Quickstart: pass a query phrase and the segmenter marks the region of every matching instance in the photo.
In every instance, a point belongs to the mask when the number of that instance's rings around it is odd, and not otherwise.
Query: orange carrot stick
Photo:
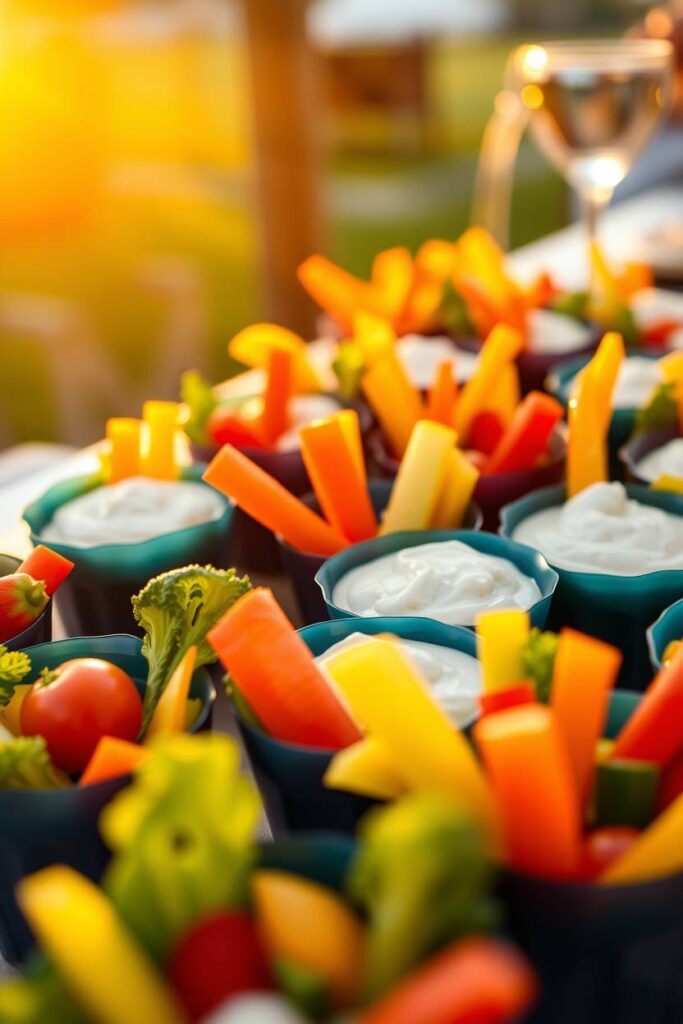
[[[452,362],[444,361],[439,365],[435,379],[429,391],[426,415],[428,419],[433,420],[449,427],[453,427],[453,420],[457,395],[457,382],[454,377]]]
[[[287,618],[268,588],[256,588],[239,599],[208,634],[208,640],[240,692],[268,732],[282,741],[329,749],[340,749],[359,741],[360,732],[318,668],[309,649]]]
[[[214,458],[202,477],[209,484],[228,496],[249,515],[270,530],[280,535],[290,545],[302,551],[327,556],[334,554],[348,545],[344,537],[284,488],[280,483],[231,445],[226,445]]]
[[[349,445],[346,433],[335,415],[300,428],[299,434],[303,459],[321,508],[332,527],[353,543],[374,537],[377,532],[377,522],[367,489],[363,485],[357,469],[357,454],[355,448]]]
[[[133,772],[143,760],[150,756],[150,750],[140,745],[110,736],[103,736],[99,741],[79,781],[80,786],[90,785],[129,774]]]
[[[266,385],[263,410],[261,418],[261,433],[267,443],[273,446],[288,427],[288,410],[293,391],[294,374],[293,369],[293,358],[290,352],[274,347],[269,353]]]
[[[335,320],[344,330],[351,331],[353,327],[353,315],[362,309],[382,313],[374,299],[371,285],[353,276],[323,256],[315,254],[309,257],[298,267],[298,276],[302,285],[317,304]]]

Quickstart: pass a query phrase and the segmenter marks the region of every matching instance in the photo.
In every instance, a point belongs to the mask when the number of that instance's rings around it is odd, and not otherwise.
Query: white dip
[[[534,514],[519,524],[514,532],[514,540],[540,550],[551,565],[568,570],[624,576],[634,576],[665,569],[683,569],[683,518],[629,498],[623,486],[618,483],[597,483],[587,488],[564,505],[549,508]]]
[[[666,338],[666,344],[668,348],[683,348],[683,293],[659,288],[649,288],[640,290],[633,295],[630,301],[631,307],[637,324],[640,329],[645,331],[661,322],[680,321],[680,326],[670,331]]]
[[[484,554],[459,541],[449,540],[407,548],[354,568],[336,583],[332,597],[337,606],[361,616],[422,616],[453,625],[474,625],[476,617],[481,612],[498,608],[522,607],[527,610],[541,598],[539,587],[533,579],[525,575],[506,559]]]
[[[593,333],[591,328],[570,316],[550,310],[538,308],[530,311],[528,315],[528,326],[527,351],[535,355],[563,355],[587,348],[591,342]]]
[[[481,691],[481,676],[480,665],[476,658],[461,651],[430,643],[404,639],[396,637],[399,646],[414,664],[423,679],[428,685],[433,696],[454,724],[461,728],[466,726],[476,717],[478,710],[477,699]],[[322,665],[337,652],[359,645],[368,639],[367,635],[356,632],[334,645],[315,660]]]
[[[461,382],[468,380],[477,369],[479,358],[477,354],[456,347],[450,338],[443,336],[406,335],[397,342],[397,351],[399,358],[409,377],[416,387],[426,391],[434,381],[439,365],[445,361],[453,365],[456,379]]]
[[[40,535],[40,541],[66,544],[84,548],[106,544],[135,543],[195,525],[219,519],[225,511],[225,499],[214,490],[200,483],[179,481],[161,481],[137,476],[111,485],[103,485],[61,506]]]
[[[612,404],[613,409],[638,409],[646,404],[655,388],[663,381],[657,360],[636,356],[632,356],[624,359],[621,365],[613,395]]]
[[[683,478],[683,438],[675,438],[647,454],[636,463],[635,469],[638,476],[649,483],[655,481],[662,475]]]

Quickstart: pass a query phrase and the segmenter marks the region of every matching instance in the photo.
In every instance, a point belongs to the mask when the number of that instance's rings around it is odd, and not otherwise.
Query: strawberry
[[[12,639],[33,623],[45,608],[49,600],[44,581],[36,581],[26,573],[18,572],[0,578],[0,643]]]

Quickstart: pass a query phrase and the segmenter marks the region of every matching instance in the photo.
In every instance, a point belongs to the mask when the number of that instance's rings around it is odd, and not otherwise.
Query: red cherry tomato
[[[134,682],[123,670],[104,660],[93,658],[82,658],[68,661],[57,667],[48,677],[46,682],[37,681],[24,699],[21,710],[21,731],[26,736],[40,735],[44,738],[50,755],[55,765],[67,773],[78,773],[84,770],[102,736],[110,736],[134,742],[137,737],[142,721],[142,702]]]
[[[640,834],[635,827],[614,825],[597,828],[587,836],[584,848],[583,865],[586,877],[595,878],[615,860],[627,851]]]
[[[191,1021],[198,1021],[231,997],[243,992],[269,991],[273,986],[264,949],[254,922],[242,911],[222,911],[201,920],[191,927],[172,952],[169,961],[169,977],[173,988]]]

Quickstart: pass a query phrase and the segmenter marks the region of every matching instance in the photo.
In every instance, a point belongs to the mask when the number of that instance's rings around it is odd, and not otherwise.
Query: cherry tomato
[[[169,961],[169,977],[173,988],[191,1021],[200,1020],[230,997],[243,992],[258,992],[273,988],[264,948],[254,922],[242,911],[222,911],[201,920],[191,927],[172,952]]]
[[[587,836],[584,848],[583,865],[587,878],[595,878],[615,860],[627,851],[640,834],[635,827],[614,825],[597,828]]]
[[[21,710],[21,729],[25,736],[39,735],[44,738],[50,755],[55,765],[67,773],[78,773],[84,770],[100,739],[106,735],[133,742],[137,737],[142,721],[142,702],[134,682],[123,670],[104,660],[93,658],[81,658],[65,662],[48,675],[45,681],[38,680],[25,697]]]

